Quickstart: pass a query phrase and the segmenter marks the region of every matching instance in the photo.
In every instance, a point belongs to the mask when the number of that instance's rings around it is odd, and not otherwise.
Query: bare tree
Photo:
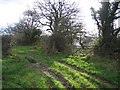
[[[75,3],[70,4],[63,0],[62,1],[58,0],[60,1],[44,1],[42,2],[38,1],[35,3],[36,7],[35,8],[37,12],[38,12],[41,17],[40,21],[41,25],[49,27],[47,28],[47,32],[48,30],[52,35],[52,45],[51,49],[54,45],[55,48],[59,51],[61,51],[60,46],[60,44],[63,44],[63,41],[65,45],[62,45],[62,47],[61,48],[63,48],[67,44],[69,43],[69,44],[73,42],[73,34],[77,34],[75,33],[74,33],[77,29],[78,26],[80,31],[82,27],[82,24],[80,22],[79,17],[78,13],[79,15],[79,9],[77,8],[76,7]],[[61,39],[62,37],[62,41],[60,41]],[[55,39],[57,38],[58,40]],[[59,44],[57,44],[58,42]],[[58,48],[57,47],[59,47],[60,48]]]
[[[23,19],[20,19],[19,23],[16,23],[14,29],[15,34],[19,36],[21,35],[23,37],[26,44],[31,44],[35,42],[38,38],[42,32],[41,31],[40,29],[39,16],[35,10],[28,10],[24,12],[24,15]]]
[[[38,29],[40,26],[39,20],[40,18],[39,14],[33,9],[34,10],[28,10],[23,13],[24,15],[23,19],[22,20],[24,24],[25,24],[27,29]]]
[[[92,12],[92,15],[97,24],[99,32],[100,40],[99,44],[98,51],[106,53],[105,52],[108,54],[108,52],[114,51],[112,50],[115,49],[119,48],[120,47],[116,45],[119,45],[116,43],[118,43],[117,41],[117,37],[120,31],[120,27],[116,28],[115,25],[115,20],[119,20],[117,19],[120,18],[119,13],[120,13],[119,9],[120,11],[119,4],[120,6],[120,1],[116,2],[111,2],[108,0],[108,2],[104,2],[105,1],[103,0],[103,3],[102,1],[101,3],[102,7],[99,9],[101,10],[95,11],[94,8],[91,8]]]

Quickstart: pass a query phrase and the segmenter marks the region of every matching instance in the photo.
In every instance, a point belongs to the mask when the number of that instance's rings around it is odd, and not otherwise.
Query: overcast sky
[[[32,7],[34,1],[37,1],[35,0],[0,0],[0,28],[5,27],[10,24],[15,23],[19,21],[20,17],[22,17],[23,12],[29,8]],[[90,7],[96,7],[94,8],[99,9],[100,4],[97,2],[99,0],[71,0],[69,1],[76,2],[81,10],[82,15],[85,23],[86,25],[86,27],[85,27],[87,30],[91,32],[96,32],[94,31],[96,28],[94,24],[94,21],[92,20],[91,15]]]

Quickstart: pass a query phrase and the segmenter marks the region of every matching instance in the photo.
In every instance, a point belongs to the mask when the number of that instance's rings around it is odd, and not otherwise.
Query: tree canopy
[[[51,47],[49,48],[57,49],[57,51],[64,51],[64,50],[66,47],[66,45],[70,45],[71,44],[72,46],[75,36],[78,34],[76,33],[80,33],[82,29],[82,24],[80,20],[78,20],[79,18],[79,12],[80,12],[78,8],[77,8],[75,3],[74,2],[70,4],[71,3],[69,3],[64,0],[60,0],[62,1],[38,1],[35,3],[35,7],[34,7],[37,12],[39,13],[40,19],[40,24],[43,26],[47,26],[46,32],[47,31],[51,33],[50,42],[52,44],[48,45]],[[54,51],[53,49],[52,51]]]
[[[116,2],[112,2],[108,1],[109,2],[101,2],[102,7],[97,11],[94,10],[94,8],[91,8],[92,12],[92,15],[97,24],[99,32],[100,43],[99,50],[97,50],[101,52],[105,52],[107,53],[119,48],[118,43],[118,35],[120,31],[120,27],[115,28],[117,27],[115,27],[116,22],[114,21],[118,20],[119,17],[120,19],[119,13],[120,13],[119,9],[120,11],[120,1]]]

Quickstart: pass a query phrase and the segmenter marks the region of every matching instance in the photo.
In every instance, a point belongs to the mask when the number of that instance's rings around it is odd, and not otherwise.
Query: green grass
[[[36,71],[36,69],[30,66],[30,64],[26,58],[24,57],[28,56],[32,56],[37,62],[41,61],[47,63],[49,65],[55,60],[58,58],[58,59],[62,59],[62,56],[64,55],[59,55],[55,57],[55,55],[49,56],[45,55],[44,50],[43,48],[35,46],[17,46],[15,47],[14,47],[12,51],[12,55],[7,57],[3,58],[2,63],[3,64],[2,67],[3,70],[2,71],[3,77],[2,75],[3,79],[2,81],[3,85],[3,88],[48,88],[48,86],[46,82],[47,82],[50,77],[48,79],[48,76],[41,72]],[[55,81],[53,78],[53,82],[56,83],[56,82],[58,83],[56,79]],[[60,86],[62,87],[61,84]]]
[[[58,61],[63,60],[68,63],[77,67],[80,67],[86,70],[104,77],[114,82],[118,82],[117,74],[116,69],[116,62],[111,61],[106,58],[97,57],[77,56],[70,56],[67,58],[65,58],[65,55],[61,53],[56,54],[52,54],[48,55],[45,53],[45,49],[39,46],[14,46],[12,49],[12,55],[6,57],[2,59],[2,75],[3,81],[2,79],[3,88],[48,88],[65,88],[60,81],[58,81],[52,76],[50,74],[41,72],[38,68],[31,66],[30,62],[25,58],[31,56],[37,63],[42,62],[46,64],[51,67],[51,69],[55,72],[62,74],[67,81],[73,86],[77,88],[84,87],[91,88],[106,87],[110,87],[106,84],[101,84],[103,83],[87,74],[82,72],[79,72],[69,67],[64,64],[58,62]]]
[[[70,84],[76,88],[82,88],[83,87],[88,88],[92,88],[107,87],[111,87],[109,85],[105,84],[105,85],[101,82],[94,78],[85,73],[76,71],[76,70],[69,68],[71,67],[66,66],[63,64],[56,62],[54,62],[54,65],[52,69],[57,72],[61,74],[65,77],[65,79],[69,81]]]
[[[49,77],[47,77],[47,82],[46,82],[49,86],[49,88],[64,88],[66,87],[62,85],[60,81],[58,81],[53,77],[49,74],[45,74]]]
[[[30,56],[33,57],[38,63],[40,61],[49,64],[47,65],[51,65],[53,62],[54,61],[60,60],[64,58],[65,56],[65,55],[61,53],[55,54],[51,54],[49,55],[45,54],[45,49],[39,46],[16,46],[13,50],[13,52],[22,57]]]
[[[2,75],[3,79],[3,88],[26,88],[30,87],[28,88],[32,87],[30,88],[39,87],[43,88],[47,87],[45,83],[46,77],[42,74],[44,73],[40,73],[36,72],[34,68],[28,67],[29,64],[27,62],[26,63],[24,58],[24,60],[20,60],[20,61],[16,63],[14,60],[15,59],[8,59],[8,58],[5,60],[3,60],[3,77]]]
[[[70,56],[70,57],[63,60],[69,64],[74,65],[77,67],[83,68],[84,69],[93,73],[95,73],[106,78],[107,79],[117,83],[118,81],[118,73],[116,72],[117,70],[117,62],[106,59],[108,58],[103,58],[96,56],[98,57],[94,56],[91,56],[93,57],[89,58],[86,56],[83,57],[79,56]]]

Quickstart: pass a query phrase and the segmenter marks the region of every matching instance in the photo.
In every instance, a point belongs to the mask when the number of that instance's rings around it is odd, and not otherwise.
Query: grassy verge
[[[65,56],[65,55],[61,53],[51,54],[49,55],[45,53],[45,49],[39,46],[17,46],[13,48],[13,53],[14,53],[22,57],[26,57],[29,56],[33,57],[36,61],[37,62],[43,62],[48,64],[49,65],[50,65],[55,61],[63,59]]]
[[[45,56],[44,49],[38,46],[17,46],[15,47],[14,47],[12,51],[12,55],[4,58],[2,60],[2,75],[3,81],[2,79],[3,88],[49,88],[49,85],[45,82],[48,82],[48,78],[49,79],[51,78],[49,77],[43,73],[41,72],[36,71],[36,68],[31,67],[29,61],[24,57],[30,56],[34,58],[37,62],[41,61],[47,63],[49,66],[53,61],[54,60],[62,59],[62,56],[64,55],[59,55],[61,54],[54,56],[56,55],[47,56],[46,54]],[[62,87],[56,80],[52,78],[53,82],[58,84]],[[57,86],[55,85],[53,86],[51,87],[53,87]]]
[[[97,56],[96,58],[95,56],[93,57],[88,58],[87,56],[82,57],[80,56],[69,56],[71,57],[65,59],[63,60],[69,64],[74,65],[77,67],[83,68],[84,69],[93,73],[95,73],[106,78],[107,79],[117,83],[118,81],[117,65],[117,62],[109,60],[106,58],[102,58]]]
[[[107,84],[103,85],[102,82],[101,82],[95,78],[92,77],[86,73],[83,73],[73,69],[70,67],[57,61],[62,60],[69,64],[74,65],[77,67],[80,67],[90,72],[95,73],[108,79],[114,82],[118,82],[118,73],[116,72],[117,68],[116,63],[115,61],[109,60],[107,58],[103,58],[94,56],[86,57],[88,56],[69,56],[68,58],[64,58],[65,56],[64,54],[60,53],[56,54],[46,55],[45,52],[44,48],[43,48],[39,46],[16,46],[12,48],[12,55],[9,56],[2,59],[2,75],[3,81],[2,79],[3,87],[4,88],[47,88],[45,89],[54,88],[64,88],[60,81],[56,80],[55,78],[50,75],[46,73],[46,74],[40,71],[36,68],[31,66],[31,65],[27,58],[25,57],[32,57],[37,63],[42,62],[46,64],[56,72],[57,72],[63,75],[66,80],[74,87],[79,88],[81,87],[86,88],[92,88],[105,87],[109,87]]]
[[[91,77],[85,73],[79,72],[75,70],[70,68],[71,67],[68,67],[63,64],[56,62],[54,62],[53,70],[62,74],[71,84],[73,86],[76,88],[96,88],[99,86],[95,83],[100,81],[94,80],[95,81],[97,82],[92,82],[91,78],[90,80]],[[87,77],[90,79],[85,78]]]

